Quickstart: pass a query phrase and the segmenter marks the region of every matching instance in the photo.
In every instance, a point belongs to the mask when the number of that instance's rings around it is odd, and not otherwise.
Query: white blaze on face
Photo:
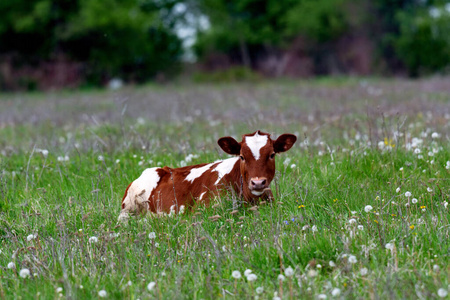
[[[267,144],[268,140],[268,136],[266,135],[259,135],[258,132],[254,134],[256,135],[251,136],[247,136],[245,137],[245,141],[247,145],[250,149],[256,161],[260,158],[260,152],[261,148],[265,146]]]
[[[193,168],[185,179],[186,181],[190,181],[191,183],[197,178],[201,176],[205,172],[211,168],[211,166],[215,163],[211,163],[199,168]]]
[[[239,159],[239,157],[234,157],[222,161],[212,170],[218,172],[218,177],[215,183],[215,185],[217,185],[223,177],[231,172],[236,163]]]

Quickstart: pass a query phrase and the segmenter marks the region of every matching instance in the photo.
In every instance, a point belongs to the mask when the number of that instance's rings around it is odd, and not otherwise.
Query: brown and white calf
[[[247,202],[256,203],[260,198],[270,200],[273,196],[270,188],[270,184],[274,177],[275,171],[275,155],[290,149],[296,141],[296,136],[291,134],[283,134],[275,140],[271,139],[269,134],[258,131],[250,134],[243,135],[242,141],[238,142],[232,137],[223,137],[218,140],[219,146],[227,153],[236,157],[210,163],[178,168],[159,167],[146,169],[141,176],[129,185],[122,200],[122,210],[119,216],[119,220],[124,221],[128,219],[130,214],[144,214],[148,211],[157,215],[161,214],[182,212],[187,208],[191,208],[196,203],[202,203],[208,205],[210,201],[222,191],[230,187]]]

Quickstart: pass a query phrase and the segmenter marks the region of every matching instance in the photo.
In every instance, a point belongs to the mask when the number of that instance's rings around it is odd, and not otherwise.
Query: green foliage
[[[448,11],[442,6],[438,7],[428,8],[419,11],[407,12],[403,12],[399,13],[398,18],[400,26],[400,32],[398,37],[395,41],[395,47],[397,51],[399,59],[407,66],[410,75],[415,76],[423,74],[446,70],[450,65],[450,30],[450,11]]]

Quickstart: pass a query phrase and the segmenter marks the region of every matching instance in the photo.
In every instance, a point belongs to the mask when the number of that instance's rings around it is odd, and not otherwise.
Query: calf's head
[[[296,136],[291,134],[284,134],[280,136],[275,140],[271,139],[269,134],[258,131],[254,133],[243,135],[242,142],[237,142],[233,137],[223,137],[218,140],[219,146],[227,153],[233,155],[239,155],[240,159],[240,169],[243,182],[244,194],[245,198],[253,198],[261,196],[269,186],[274,177],[275,171],[275,157],[277,153],[285,152],[291,148],[296,141]]]

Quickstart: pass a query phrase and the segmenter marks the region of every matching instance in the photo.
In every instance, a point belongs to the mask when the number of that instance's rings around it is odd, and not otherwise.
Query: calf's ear
[[[274,149],[275,152],[278,153],[287,151],[293,146],[297,139],[297,138],[295,135],[291,134],[284,134],[280,136],[279,136],[273,145]]]
[[[218,140],[218,143],[222,150],[227,153],[233,155],[239,155],[240,153],[241,146],[234,138],[227,136],[228,137],[223,137]]]

